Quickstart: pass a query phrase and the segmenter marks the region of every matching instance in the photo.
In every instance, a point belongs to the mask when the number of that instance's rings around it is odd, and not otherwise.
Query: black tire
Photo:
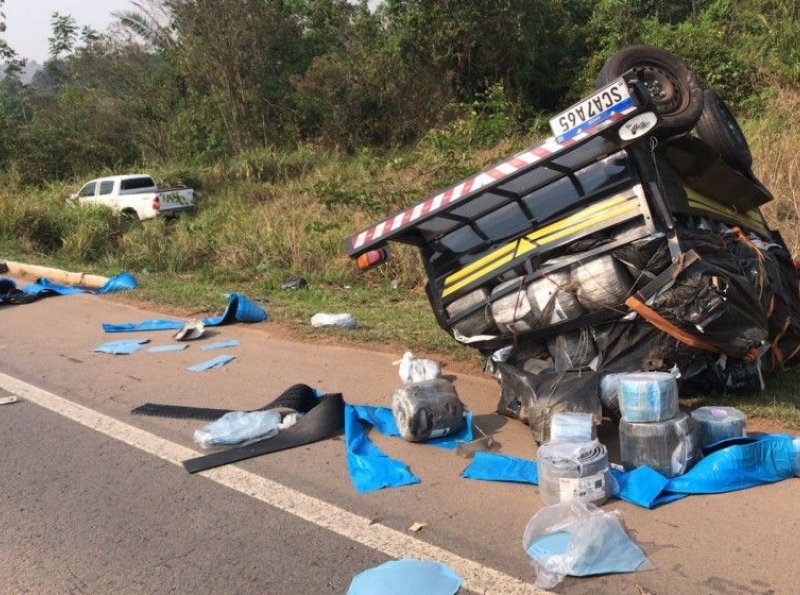
[[[121,227],[123,231],[127,231],[136,225],[140,220],[138,215],[135,211],[131,210],[125,210],[120,213],[120,217]]]
[[[722,159],[731,166],[743,172],[749,172],[752,165],[752,154],[745,136],[734,117],[720,97],[713,90],[705,90],[704,109],[696,125],[696,131],[700,138],[719,152]]]
[[[687,132],[695,125],[702,113],[704,100],[703,91],[695,75],[681,59],[667,51],[650,46],[643,45],[626,47],[610,57],[599,72],[597,78],[597,88],[603,87],[617,78],[627,70],[636,70],[639,79],[650,89],[653,105],[663,120],[653,133],[659,137],[664,138]]]

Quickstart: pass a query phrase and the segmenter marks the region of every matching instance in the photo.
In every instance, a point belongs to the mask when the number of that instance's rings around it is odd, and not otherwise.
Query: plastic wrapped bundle
[[[448,435],[460,430],[464,423],[464,406],[457,394],[452,382],[442,378],[438,378],[409,384],[395,390],[392,396],[392,413],[401,436],[408,441],[420,441]]]
[[[606,502],[611,492],[611,480],[607,450],[605,446],[597,441],[581,442],[551,442],[541,445],[537,454],[540,495],[546,506],[568,501],[574,498],[581,498],[599,506]]]
[[[560,334],[547,339],[547,349],[554,362],[554,368],[556,372],[560,372],[572,370],[578,370],[589,365],[598,354],[590,333],[586,328],[574,332]]]
[[[600,382],[600,400],[607,410],[617,417],[621,416],[618,397],[620,380],[622,373],[608,373],[602,375]]]
[[[668,478],[683,474],[695,463],[697,455],[694,425],[690,415],[680,411],[675,418],[664,421],[648,423],[632,423],[623,419],[619,426],[620,447],[622,464],[626,471],[643,466],[649,466]]]
[[[584,311],[573,292],[569,291],[570,276],[569,271],[552,273],[529,284],[527,290],[527,297],[537,321],[543,325],[548,325],[579,317]]]
[[[538,324],[532,310],[526,294],[526,289],[522,278],[516,278],[502,283],[493,289],[491,299],[491,310],[494,321],[503,333],[510,334],[532,330]]]
[[[629,422],[640,423],[659,422],[673,418],[678,412],[678,392],[677,381],[672,374],[665,372],[642,372],[625,374],[620,377],[618,394],[619,406],[623,419]]]
[[[577,289],[577,298],[583,308],[590,312],[617,306],[623,302],[632,287],[633,282],[626,267],[611,256],[607,255],[578,264],[574,267],[571,274],[571,278]]]
[[[594,419],[592,413],[572,412],[564,412],[554,414],[551,419],[550,434],[550,440],[555,441],[588,442],[596,438]]]
[[[448,305],[446,309],[448,317],[454,318],[480,304],[481,306],[472,313],[452,324],[453,328],[466,337],[471,337],[486,334],[495,334],[497,330],[489,306],[489,290],[481,288],[467,294]]]
[[[708,406],[699,408],[691,412],[691,416],[694,421],[700,448],[721,440],[745,436],[746,417],[744,413],[733,407]]]

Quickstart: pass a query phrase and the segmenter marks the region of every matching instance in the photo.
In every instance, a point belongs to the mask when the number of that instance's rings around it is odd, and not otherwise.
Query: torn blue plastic
[[[173,352],[182,351],[186,349],[189,345],[184,343],[184,344],[161,345],[157,346],[150,347],[147,352],[154,353]]]
[[[231,293],[228,304],[222,315],[206,318],[202,321],[205,326],[218,326],[234,322],[255,323],[264,321],[268,319],[268,314],[263,308],[247,299],[244,295],[237,293]],[[103,323],[101,328],[108,333],[121,332],[152,331],[165,330],[180,330],[184,325],[184,321],[180,320],[160,319],[150,319],[139,322],[115,324]]]
[[[377,429],[381,434],[392,437],[401,437],[390,408],[362,405],[350,405],[356,410],[358,418],[368,423]],[[454,434],[420,442],[422,444],[451,450],[456,448],[460,442],[473,440],[472,425],[472,413],[467,411],[463,428]]]
[[[31,293],[50,295],[70,295],[82,293],[92,293],[103,294],[117,292],[135,288],[137,285],[135,278],[129,273],[125,272],[110,278],[106,282],[103,286],[95,291],[73,286],[66,286],[53,283],[46,278],[39,278],[33,283],[26,286],[23,291]]]
[[[412,474],[406,464],[400,461],[389,457],[384,453],[368,438],[365,423],[372,423],[367,417],[362,418],[359,414],[364,406],[357,406],[345,405],[344,420],[347,462],[351,480],[356,490],[361,493],[367,493],[387,487],[396,487],[419,483],[419,478]]]
[[[97,346],[91,351],[95,352],[99,352],[117,355],[121,354],[128,355],[133,353],[140,349],[141,345],[149,342],[149,339],[125,339],[123,340],[113,341],[104,343]]]
[[[734,491],[787,479],[794,475],[795,453],[791,436],[775,434],[739,438],[723,441],[706,450],[706,456],[684,475],[669,479],[649,467],[642,467],[626,472],[611,470],[619,485],[619,491],[616,497],[645,508],[651,508],[680,499],[692,494],[707,494]],[[534,461],[494,453],[478,452],[473,461],[462,473],[463,477],[488,481],[505,481],[538,484],[538,473]]]
[[[201,351],[208,351],[212,350],[238,346],[241,345],[239,341],[235,339],[231,339],[229,340],[225,340],[201,346]]]
[[[461,585],[461,579],[451,568],[439,562],[406,559],[390,561],[362,572],[354,577],[346,595],[406,595],[410,594],[439,595],[454,595],[459,589]]]
[[[462,477],[470,479],[489,481],[497,481],[523,483],[538,485],[538,469],[535,461],[507,455],[479,451],[475,453],[473,460],[462,472]]]
[[[234,360],[236,356],[228,355],[221,355],[217,357],[209,360],[207,360],[188,367],[188,370],[196,372],[200,372],[225,366],[230,362]]]

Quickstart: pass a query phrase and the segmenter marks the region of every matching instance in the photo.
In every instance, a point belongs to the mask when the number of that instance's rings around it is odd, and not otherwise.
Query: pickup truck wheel
[[[610,83],[626,71],[633,69],[651,93],[653,105],[663,120],[653,133],[657,136],[663,138],[686,132],[694,126],[703,111],[703,91],[695,75],[681,59],[667,51],[650,46],[643,45],[626,47],[610,57],[599,72],[597,78],[597,89]]]
[[[722,159],[731,166],[743,172],[749,172],[752,165],[752,155],[745,136],[736,120],[720,97],[712,90],[705,90],[704,109],[696,125],[696,131],[700,138],[719,152]]]
[[[138,223],[140,219],[136,211],[130,210],[125,210],[121,212],[120,217],[121,223],[124,230],[128,230],[137,223]]]

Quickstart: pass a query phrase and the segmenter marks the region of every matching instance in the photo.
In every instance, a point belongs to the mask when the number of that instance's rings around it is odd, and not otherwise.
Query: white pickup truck
[[[151,176],[144,174],[129,174],[100,178],[89,181],[76,193],[70,197],[81,204],[100,205],[107,206],[132,220],[143,220],[159,216],[173,216],[194,209],[194,190],[188,187],[159,189]]]

